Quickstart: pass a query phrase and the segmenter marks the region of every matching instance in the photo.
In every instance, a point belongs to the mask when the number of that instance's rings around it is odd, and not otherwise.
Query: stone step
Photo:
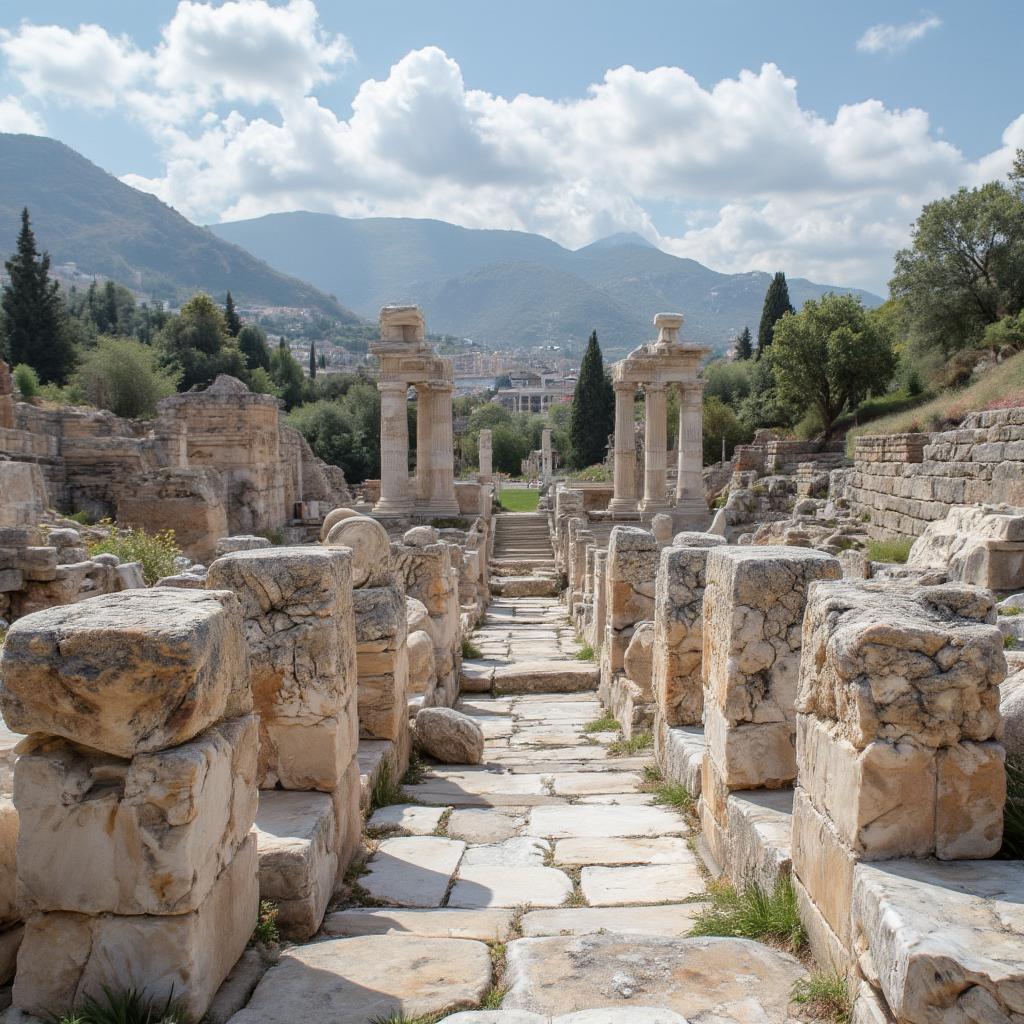
[[[557,597],[559,592],[556,581],[550,578],[539,576],[512,576],[495,578],[490,581],[490,590],[492,595],[502,597]]]
[[[551,661],[526,661],[495,667],[491,680],[493,691],[498,694],[531,693],[563,693],[596,691],[600,677],[599,666],[590,662],[549,660]]]

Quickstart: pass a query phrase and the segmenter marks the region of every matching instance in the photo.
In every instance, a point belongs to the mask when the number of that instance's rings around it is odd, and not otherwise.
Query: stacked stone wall
[[[869,516],[869,533],[876,538],[895,537],[917,538],[929,523],[945,517],[953,505],[997,503],[1024,506],[1024,407],[969,414],[957,428],[928,435],[921,433],[856,438],[853,470],[832,473],[831,497],[848,499],[856,512]]]

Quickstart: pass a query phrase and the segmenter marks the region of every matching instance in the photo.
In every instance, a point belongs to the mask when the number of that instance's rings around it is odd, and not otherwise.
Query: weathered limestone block
[[[176,541],[189,558],[204,561],[213,556],[217,540],[228,534],[228,517],[224,479],[215,469],[174,467],[157,469],[131,478],[119,485],[117,501],[117,518],[120,525],[141,527],[150,532],[173,530]]]
[[[805,654],[796,705],[799,712],[837,723],[839,734],[860,750],[875,740],[900,741],[906,738],[933,749],[967,740],[984,741],[995,737],[999,723],[999,685],[1007,671],[1001,634],[994,624],[991,596],[975,588],[958,585],[919,587],[869,581],[844,581],[814,588],[803,629]]]
[[[259,861],[259,890],[261,900],[270,900],[277,904],[279,929],[285,938],[295,941],[306,940],[319,929],[338,874],[337,831],[332,797],[327,794],[277,790],[262,792],[255,824]]]
[[[444,763],[455,764],[479,764],[483,758],[484,736],[480,725],[470,717],[447,707],[428,707],[420,710],[416,717],[416,737],[418,745],[430,756]]]
[[[272,547],[271,541],[266,537],[245,534],[227,537],[222,537],[217,540],[215,546],[215,557],[219,558],[230,553],[241,551],[266,549]]]
[[[8,726],[17,732],[55,735],[121,757],[160,750],[188,741],[223,717],[247,713],[252,707],[248,654],[241,626],[241,607],[233,594],[215,591],[197,592],[169,587],[100,596],[74,605],[48,609],[18,620],[10,629],[0,657],[0,709]]]
[[[431,687],[436,676],[433,642],[428,633],[422,629],[409,633],[407,640],[409,667],[409,694],[423,694]]]
[[[623,669],[623,658],[635,625],[640,621],[653,620],[655,590],[660,546],[652,533],[635,527],[615,526],[610,535],[607,562],[607,578],[606,619],[608,646],[602,661],[602,682],[607,685],[610,681],[606,676]]]
[[[210,567],[207,587],[234,590],[242,604],[245,634],[251,654],[254,705],[260,716],[260,788],[314,789],[333,791],[354,754],[356,741],[349,711],[356,675],[350,553],[339,549],[304,546],[236,552],[219,559]]]
[[[16,851],[19,831],[19,817],[12,798],[4,794],[0,799],[0,929],[7,929],[21,919],[22,911],[18,904],[17,895],[17,855]]]
[[[773,788],[787,783],[796,777],[795,734],[795,700],[801,649],[801,628],[808,587],[815,580],[839,579],[842,569],[835,558],[810,549],[783,547],[720,547],[710,549],[706,565],[702,656],[705,685],[705,714],[709,754],[728,789]]]
[[[654,620],[655,632],[652,673],[655,698],[668,726],[700,724],[703,709],[702,651],[703,647],[703,601],[706,578],[705,573],[708,551],[725,543],[725,539],[712,534],[680,533],[674,539],[673,546],[661,551],[656,587]]]
[[[352,550],[352,587],[377,586],[386,583],[391,573],[391,559],[389,542],[386,530],[379,522],[367,516],[352,516],[337,522],[328,533],[325,543],[328,547],[346,546]]]
[[[44,1019],[67,1013],[86,996],[102,999],[104,987],[117,990],[133,987],[158,1001],[172,996],[182,1000],[191,1019],[200,1019],[220,985],[243,952],[256,924],[259,899],[256,836],[250,833],[197,910],[168,916],[47,913],[34,915],[27,920],[13,992],[14,1007]]]
[[[894,1018],[914,1024],[938,1024],[942,1022],[1000,1022],[1017,1020],[1024,1010],[1024,883],[1019,862],[1006,861],[942,863],[926,860],[857,865],[855,872],[852,914],[855,947],[873,985],[881,991]]]
[[[0,507],[0,527],[12,527],[38,522],[49,504],[46,486],[41,467],[33,462],[0,461],[0,494],[4,495]]]
[[[16,762],[14,800],[21,822],[18,844],[20,896],[29,910],[103,914],[181,914],[198,909],[249,833],[256,811],[257,717],[252,715],[224,720],[189,742],[163,751],[137,755],[129,761],[77,747],[64,740],[39,738]]]
[[[358,720],[360,736],[370,739],[398,739],[407,728],[408,708],[407,704],[409,672],[407,638],[407,613],[405,599],[399,587],[393,584],[388,586],[362,588],[353,592],[353,603],[357,649]]]
[[[653,622],[640,622],[635,628],[631,639],[624,655],[624,669],[626,676],[638,686],[646,702],[653,701],[652,680],[653,646],[655,642],[655,626]]]
[[[916,568],[947,569],[951,579],[997,591],[1017,590],[1024,586],[1024,508],[987,505],[960,505],[951,507],[944,519],[929,523],[912,546],[907,564]]]

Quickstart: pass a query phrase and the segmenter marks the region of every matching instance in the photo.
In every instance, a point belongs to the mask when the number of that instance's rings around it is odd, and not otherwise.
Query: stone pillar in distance
[[[381,496],[374,508],[375,513],[381,515],[405,515],[412,511],[412,499],[409,493],[408,462],[408,429],[406,408],[407,386],[404,381],[380,381],[377,385],[381,395]]]
[[[665,496],[666,486],[666,389],[663,383],[650,383],[645,386],[646,397],[645,404],[646,419],[645,440],[644,495],[640,505],[642,511],[660,511],[668,508],[669,504]]]
[[[452,420],[452,394],[454,389],[451,383],[434,381],[429,388],[431,413],[430,474],[430,491],[428,509],[431,514],[439,516],[459,516],[459,506],[455,496],[454,479],[454,446]]]
[[[478,458],[479,466],[478,481],[483,484],[491,482],[493,473],[492,456],[492,431],[488,429],[481,429],[478,440]]]
[[[635,481],[636,461],[634,421],[635,385],[629,382],[616,381],[613,386],[615,399],[614,493],[608,507],[609,512],[634,512],[637,506]]]
[[[432,405],[430,399],[429,387],[425,384],[416,384],[417,401],[416,438],[417,446],[415,500],[419,503],[425,503],[429,500],[430,490],[432,415]]]
[[[703,460],[703,406],[702,401],[703,381],[679,385],[678,467],[675,501],[676,511],[698,517],[702,524],[706,519],[709,510],[703,494],[702,466]]]

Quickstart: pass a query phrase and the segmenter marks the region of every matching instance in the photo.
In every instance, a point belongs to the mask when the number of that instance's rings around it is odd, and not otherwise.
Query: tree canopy
[[[775,327],[780,318],[788,313],[792,314],[795,310],[791,304],[785,274],[777,271],[767,290],[758,331],[757,358],[760,359],[773,342]]]
[[[160,332],[159,343],[164,352],[165,364],[181,372],[181,389],[186,390],[197,385],[208,385],[221,373],[226,373],[243,380],[247,379],[247,368],[239,349],[229,337],[222,312],[208,295],[200,293],[194,296],[183,306],[179,315],[169,320]]]
[[[737,336],[734,343],[734,356],[737,361],[751,360],[753,353],[752,338],[749,326],[745,326]]]
[[[603,461],[607,450],[608,438],[614,428],[614,393],[609,379],[604,369],[603,358],[595,330],[591,335],[582,361],[573,399],[569,430],[572,464],[577,468],[584,468]]]
[[[972,189],[962,188],[953,195],[926,205],[915,223],[911,247],[899,251],[895,258],[895,270],[890,286],[893,296],[903,300],[912,330],[925,345],[949,353],[978,343],[987,326],[1024,309],[1024,195],[1013,181],[1010,186],[996,181]]]
[[[775,324],[774,340],[767,358],[776,382],[779,400],[798,411],[812,408],[819,414],[827,444],[836,420],[845,410],[852,409],[869,394],[884,392],[894,372],[895,360],[888,338],[869,317],[857,297],[828,293],[819,300],[809,300],[799,314],[787,314]]]

